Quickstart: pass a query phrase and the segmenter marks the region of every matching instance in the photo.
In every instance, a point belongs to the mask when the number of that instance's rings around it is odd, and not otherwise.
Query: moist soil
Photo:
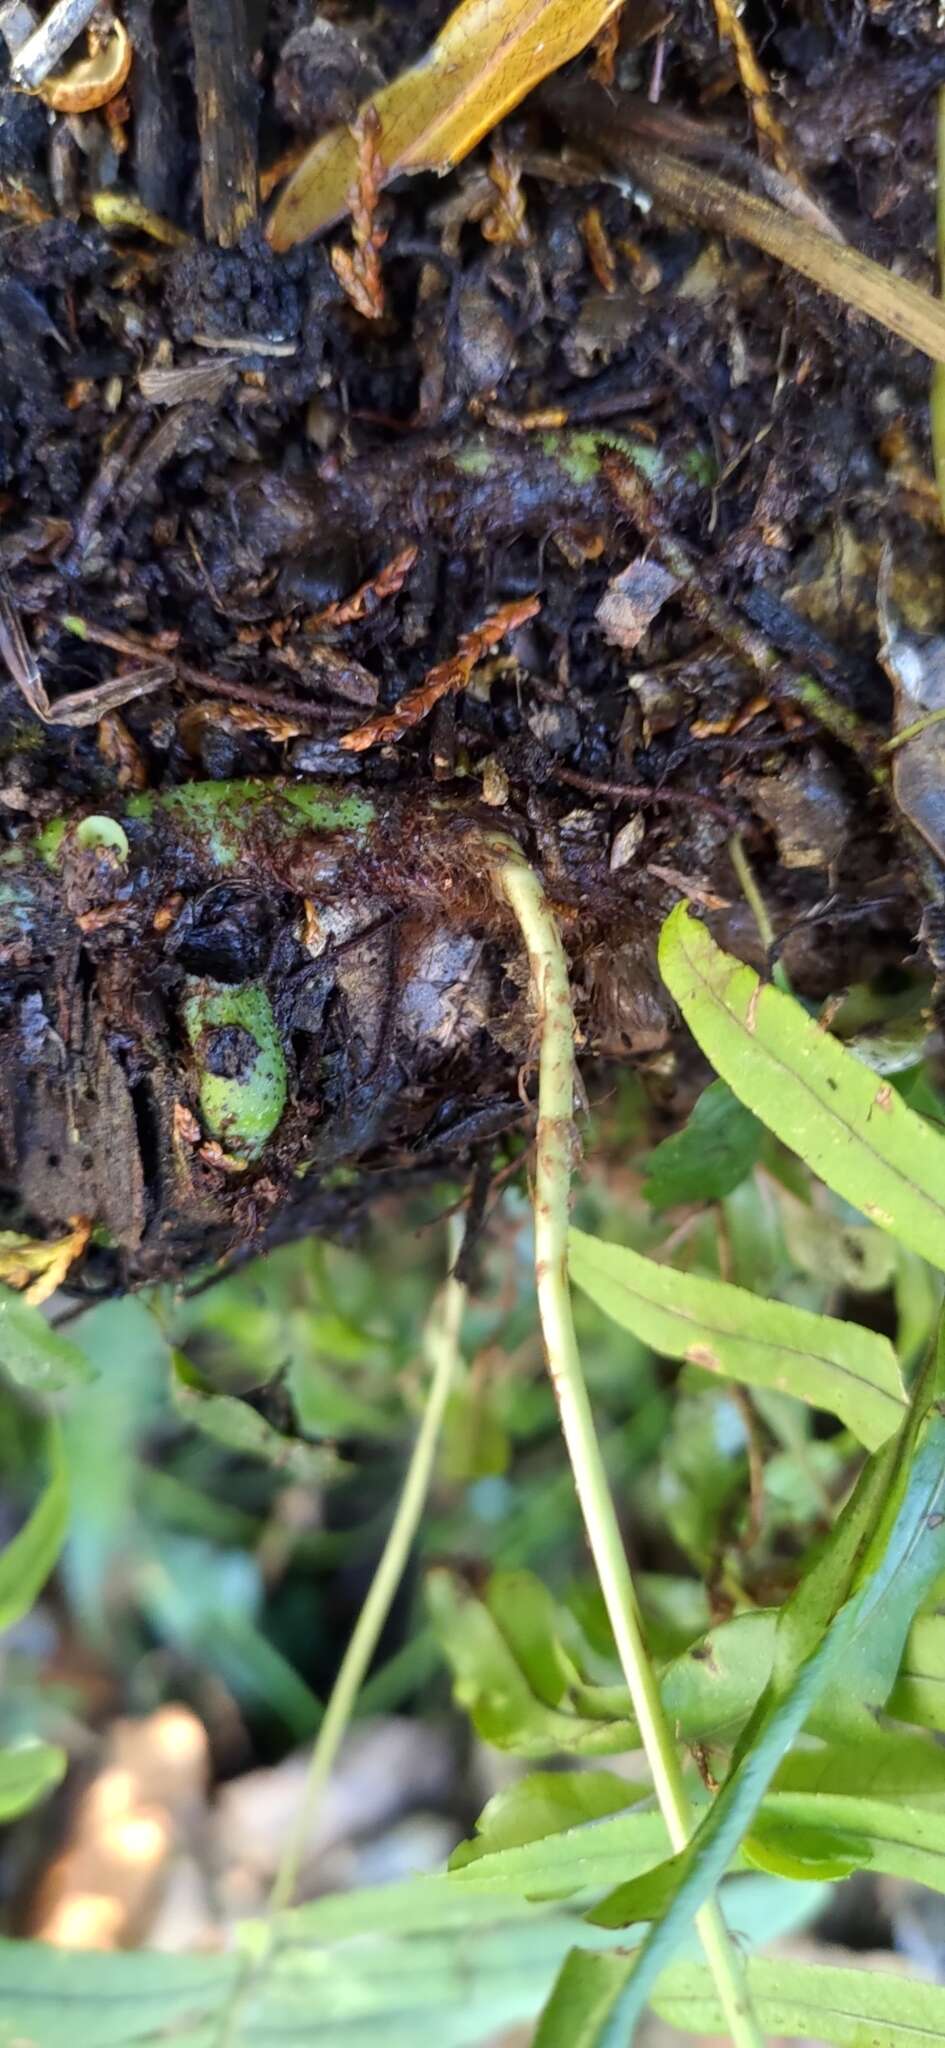
[[[0,90],[0,552],[5,663],[0,691],[0,1177],[3,1225],[45,1236],[83,1215],[96,1227],[75,1283],[94,1291],[184,1272],[309,1229],[343,1230],[379,1192],[511,1161],[533,1129],[525,966],[476,865],[477,832],[506,831],[541,869],[571,955],[586,1080],[599,1093],[609,1061],[634,1063],[671,1122],[705,1081],[655,969],[660,920],[683,894],[740,956],[772,966],[731,857],[736,839],[748,858],[794,990],[814,1004],[855,987],[933,989],[939,954],[941,760],[932,726],[890,772],[882,744],[916,712],[900,699],[906,651],[929,670],[945,615],[941,520],[928,440],[930,365],[918,352],[741,241],[710,234],[649,197],[640,174],[589,150],[595,91],[642,137],[719,168],[741,189],[772,190],[772,165],[709,1],[627,7],[606,86],[588,84],[590,52],[448,176],[399,179],[378,202],[382,299],[369,319],[346,296],[330,251],[351,248],[349,223],[281,255],[266,242],[264,207],[244,226],[207,200],[208,155],[226,146],[193,61],[192,10],[132,0],[125,19],[136,53],[127,91],[104,113],[65,118],[8,86]],[[893,272],[935,287],[935,94],[945,74],[945,27],[917,0],[754,6],[743,13],[786,141],[778,187]],[[293,6],[275,0],[223,43],[249,55],[233,93],[254,178],[422,54],[447,15],[444,5]],[[357,752],[340,744],[351,729],[393,710],[499,614],[480,659]],[[128,213],[132,197],[175,229],[171,247]]]

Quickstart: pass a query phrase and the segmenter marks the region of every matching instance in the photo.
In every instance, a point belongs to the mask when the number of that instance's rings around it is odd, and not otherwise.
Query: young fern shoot
[[[563,1435],[589,1543],[660,1806],[674,1852],[685,1847],[693,1827],[675,1741],[665,1719],[655,1674],[646,1649],[638,1604],[601,1453],[577,1344],[567,1272],[574,1082],[574,1024],[567,962],[557,925],[540,880],[513,843],[497,835],[488,840],[493,888],[515,916],[528,952],[532,995],[540,1034],[538,1116],[534,1197],[536,1288],[548,1368],[557,1399]],[[741,2048],[762,2048],[763,2039],[753,2013],[742,1963],[727,1930],[718,1903],[712,1899],[697,1915],[696,1925],[733,2041]]]

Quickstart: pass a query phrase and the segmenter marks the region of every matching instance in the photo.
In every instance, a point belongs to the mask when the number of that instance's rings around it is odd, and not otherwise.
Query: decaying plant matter
[[[740,831],[797,987],[821,997],[872,966],[910,960],[921,928],[938,971],[933,915],[940,823],[915,767],[934,725],[886,757],[892,710],[879,652],[878,576],[904,646],[941,627],[937,499],[923,467],[927,365],[895,332],[937,352],[943,324],[923,259],[934,250],[926,83],[945,62],[938,31],[922,26],[925,69],[900,45],[897,9],[884,17],[882,87],[869,50],[847,65],[845,97],[808,40],[757,52],[735,10],[686,7],[672,26],[601,4],[419,9],[393,36],[383,8],[358,24],[276,11],[264,33],[218,0],[194,0],[159,53],[148,0],[134,0],[102,37],[132,43],[130,78],[81,133],[40,110],[21,0],[1,15],[18,86],[3,91],[4,270],[0,278],[0,641],[7,677],[0,704],[1,1223],[25,1242],[90,1240],[70,1278],[92,1286],[168,1272],[348,1216],[376,1190],[496,1147],[506,1170],[513,1130],[531,1135],[531,1034],[519,948],[474,871],[475,831],[501,825],[536,863],[562,923],[586,1053],[654,1067],[679,1043],[654,964],[657,929],[680,891],[709,909],[725,942],[758,952],[728,848]],[[832,295],[856,272],[884,326],[856,326]],[[259,172],[301,156],[262,233]],[[507,108],[485,151],[442,182],[398,173],[459,160]],[[842,134],[861,183],[843,188],[833,145]],[[814,254],[813,285],[796,276],[797,235]],[[889,107],[911,151],[889,152]],[[329,245],[306,238],[350,209]],[[568,75],[523,97],[564,56]],[[82,40],[47,68],[84,61]]]

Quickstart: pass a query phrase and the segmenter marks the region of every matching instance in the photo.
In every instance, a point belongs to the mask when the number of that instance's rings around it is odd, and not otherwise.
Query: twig
[[[100,0],[58,0],[35,31],[19,48],[10,68],[11,82],[19,88],[34,91],[43,83],[90,21]]]
[[[182,145],[174,85],[173,68],[161,50],[152,0],[124,0],[127,25],[134,49],[134,62],[130,80],[134,117],[133,155],[135,188],[144,206],[159,215],[173,217],[186,158]]]
[[[528,952],[533,999],[540,1023],[539,1109],[534,1192],[536,1286],[549,1373],[558,1403],[561,1425],[593,1559],[672,1849],[683,1850],[691,1834],[691,1815],[676,1746],[665,1719],[656,1678],[646,1648],[635,1591],[607,1479],[577,1346],[567,1276],[567,1253],[575,1075],[573,1043],[574,1029],[567,964],[557,927],[538,878],[515,846],[497,836],[488,842],[495,892],[508,904],[518,924]],[[696,1915],[696,1924],[732,2038],[739,2048],[764,2048],[752,2010],[741,1961],[728,1933],[717,1902],[712,1900]]]
[[[721,802],[699,792],[658,788],[645,784],[628,784],[606,778],[594,777],[556,765],[553,778],[590,795],[602,795],[615,801],[631,801],[639,804],[658,803],[670,806],[705,809],[730,826],[734,821],[734,813]]]
[[[207,239],[228,247],[234,246],[257,215],[257,96],[253,73],[246,0],[187,0],[194,47],[204,226]]]
[[[231,354],[247,356],[257,355],[278,358],[290,358],[297,353],[301,344],[298,340],[276,339],[257,334],[224,336],[195,332],[192,338],[195,345],[211,351],[225,351]]]
[[[244,683],[232,678],[216,676],[192,665],[178,656],[174,636],[163,646],[161,634],[150,641],[144,636],[124,633],[100,625],[80,613],[49,614],[57,619],[59,624],[82,640],[130,655],[157,655],[168,675],[209,694],[311,723],[339,721],[347,714],[339,707],[313,703],[252,683]],[[313,661],[322,658],[313,652]]]
[[[933,365],[930,396],[931,434],[935,475],[942,515],[945,519],[945,366],[938,362]],[[940,86],[937,98],[937,191],[936,232],[939,293],[945,298],[945,86]]]
[[[0,657],[31,711],[46,724],[80,727],[98,723],[103,716],[135,698],[149,693],[170,679],[172,671],[166,662],[161,661],[134,674],[112,679],[84,690],[72,693],[52,702],[47,693],[40,668],[26,638],[19,610],[6,570],[0,558]]]

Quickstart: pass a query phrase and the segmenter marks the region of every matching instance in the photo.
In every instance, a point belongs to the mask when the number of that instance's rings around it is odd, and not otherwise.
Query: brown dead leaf
[[[460,161],[533,87],[574,56],[594,38],[622,0],[462,0],[423,59],[374,96],[373,103],[384,130],[379,182],[384,184],[400,173],[429,169],[444,171]],[[318,140],[289,179],[268,225],[268,240],[281,252],[333,225],[348,209],[357,174],[358,147],[349,128],[340,126]]]

